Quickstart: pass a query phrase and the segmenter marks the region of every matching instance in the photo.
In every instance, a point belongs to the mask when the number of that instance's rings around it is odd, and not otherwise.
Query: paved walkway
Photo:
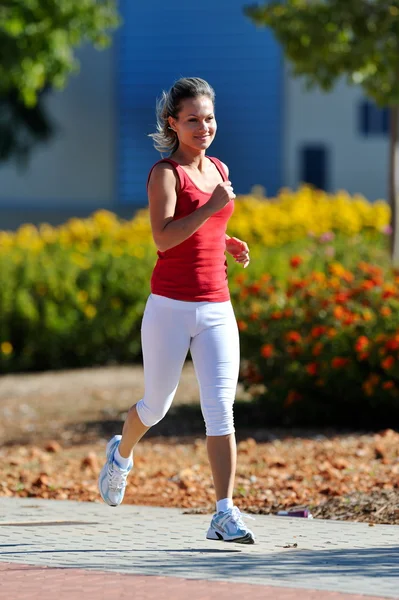
[[[185,514],[182,510],[122,505],[116,509],[103,504],[0,497],[0,598],[39,600],[113,600],[119,599],[152,600],[165,598],[199,600],[213,599],[246,600],[344,600],[399,598],[399,526],[382,525],[370,527],[366,524],[267,516],[258,516],[250,523],[257,537],[257,544],[250,546],[207,541],[205,535],[211,516]]]

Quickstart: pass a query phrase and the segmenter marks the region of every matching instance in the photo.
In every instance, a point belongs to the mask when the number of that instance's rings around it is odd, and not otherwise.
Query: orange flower
[[[316,376],[318,372],[318,364],[314,362],[312,363],[308,363],[310,364],[306,365],[306,370],[308,374],[312,376]]]
[[[293,268],[297,268],[303,263],[303,259],[299,256],[297,255],[290,258],[290,266]]]
[[[354,279],[354,274],[349,271],[344,271],[346,272],[342,275],[342,279],[348,283],[352,283]]]
[[[335,302],[338,304],[345,304],[350,296],[350,293],[341,291],[342,292],[338,292],[335,296]]]
[[[346,271],[342,264],[338,262],[334,262],[329,266],[329,270],[331,274],[338,277],[342,277],[345,273]]]
[[[331,364],[334,369],[337,369],[342,368],[348,365],[350,361],[348,358],[340,357],[334,357]]]
[[[329,328],[328,333],[328,337],[333,338],[337,335],[337,330],[334,328]]]
[[[365,273],[369,273],[369,265],[364,261],[360,261],[357,266],[359,270]]]
[[[367,321],[371,321],[373,317],[373,313],[369,310],[368,309],[364,310],[362,317],[363,317],[363,320]]]
[[[360,353],[367,349],[369,345],[369,341],[367,337],[365,336],[360,336],[357,340],[355,347],[356,351]]]
[[[362,388],[366,395],[368,396],[372,396],[374,389],[373,385],[368,381],[367,381],[362,384]]]
[[[244,321],[240,320],[239,319],[237,323],[238,325],[238,329],[241,331],[245,331],[248,327],[247,323]]]
[[[250,285],[247,288],[250,294],[257,295],[258,295],[262,288],[262,286],[258,283],[254,283]]]
[[[313,272],[312,275],[312,279],[317,282],[321,283],[325,281],[326,279],[326,275],[322,272]]]
[[[360,288],[362,289],[360,290],[367,291],[373,289],[375,286],[375,282],[372,280],[366,280],[362,282]]]
[[[336,319],[340,319],[344,316],[345,312],[344,308],[341,306],[336,306],[333,311],[334,316]]]
[[[274,353],[274,348],[272,344],[266,344],[261,347],[261,355],[265,358],[270,358]]]
[[[391,297],[395,297],[396,295],[396,287],[392,284],[386,284],[383,289],[382,297],[383,299],[387,299]]]
[[[387,356],[381,363],[381,366],[386,370],[390,370],[394,364],[395,363],[395,359],[391,356]]]
[[[278,320],[282,318],[283,316],[283,312],[281,311],[276,311],[271,314],[271,319],[274,320]]]
[[[341,286],[341,281],[338,277],[334,276],[329,280],[329,286],[330,288],[338,290]]]
[[[246,274],[239,274],[235,276],[234,280],[236,283],[241,284],[245,281],[247,277]]]
[[[301,340],[302,339],[300,333],[296,331],[290,331],[285,336],[287,341],[295,343],[299,343]]]
[[[391,309],[389,307],[385,306],[381,308],[380,313],[381,315],[385,317],[389,317],[392,313]]]
[[[353,324],[354,322],[358,320],[357,315],[356,315],[352,313],[348,313],[343,320],[343,324],[348,326]]]
[[[289,406],[296,402],[301,400],[303,396],[296,391],[295,390],[291,390],[288,394],[284,404],[285,407]]]

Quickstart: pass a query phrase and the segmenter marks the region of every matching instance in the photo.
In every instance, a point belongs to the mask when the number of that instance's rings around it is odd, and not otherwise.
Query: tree
[[[293,76],[304,76],[308,89],[317,86],[326,91],[330,90],[339,78],[345,78],[349,84],[361,85],[366,95],[380,106],[390,108],[390,132],[389,197],[392,213],[392,231],[391,248],[394,266],[399,267],[399,245],[398,232],[399,222],[397,178],[399,102],[399,0],[285,0],[281,2],[273,1],[265,5],[247,6],[244,11],[257,25],[271,27],[284,52],[293,65]]]
[[[0,162],[12,158],[20,161],[27,158],[35,145],[39,142],[50,138],[54,128],[48,117],[44,100],[50,90],[63,88],[71,74],[78,71],[79,63],[74,52],[77,47],[86,42],[90,42],[97,48],[103,48],[109,45],[111,40],[110,32],[118,26],[120,22],[116,6],[117,0],[3,0],[0,9]]]

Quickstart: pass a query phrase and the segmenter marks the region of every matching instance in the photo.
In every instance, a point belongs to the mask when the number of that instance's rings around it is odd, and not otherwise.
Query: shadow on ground
[[[236,436],[238,441],[251,437],[258,442],[269,442],[279,439],[294,438],[330,438],[338,435],[359,434],[364,433],[357,431],[339,430],[332,428],[297,428],[271,427],[264,423],[264,408],[254,402],[242,401],[235,401],[235,418]],[[190,438],[194,436],[205,436],[205,426],[200,406],[196,404],[181,404],[171,408],[168,413],[161,422],[151,428],[146,434],[146,439],[162,437],[179,438]],[[116,434],[121,433],[126,413],[122,413],[116,417],[105,419],[68,424],[63,431],[73,433],[72,444],[109,438]]]

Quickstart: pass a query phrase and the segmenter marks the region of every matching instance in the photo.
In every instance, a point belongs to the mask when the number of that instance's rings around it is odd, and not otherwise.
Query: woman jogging
[[[158,259],[151,278],[151,293],[147,301],[142,323],[142,344],[145,386],[144,397],[131,408],[124,424],[122,434],[114,436],[106,446],[107,461],[100,474],[99,487],[103,500],[113,507],[122,503],[128,475],[133,466],[133,448],[147,431],[164,417],[172,403],[187,354],[190,350],[200,390],[201,407],[206,427],[207,449],[216,495],[216,510],[207,533],[207,539],[230,541],[250,544],[254,543],[254,534],[246,527],[239,509],[232,503],[237,454],[233,416],[233,408],[239,372],[239,341],[237,325],[230,299],[227,277],[226,251],[245,267],[250,263],[247,244],[226,234],[227,223],[234,209],[235,196],[226,165],[205,154],[215,137],[217,127],[214,112],[215,93],[207,81],[197,78],[184,78],[177,81],[168,93],[164,92],[157,106],[158,132],[151,135],[156,149],[171,156],[159,161],[152,167],[148,179],[149,209],[153,238],[158,250]]]

